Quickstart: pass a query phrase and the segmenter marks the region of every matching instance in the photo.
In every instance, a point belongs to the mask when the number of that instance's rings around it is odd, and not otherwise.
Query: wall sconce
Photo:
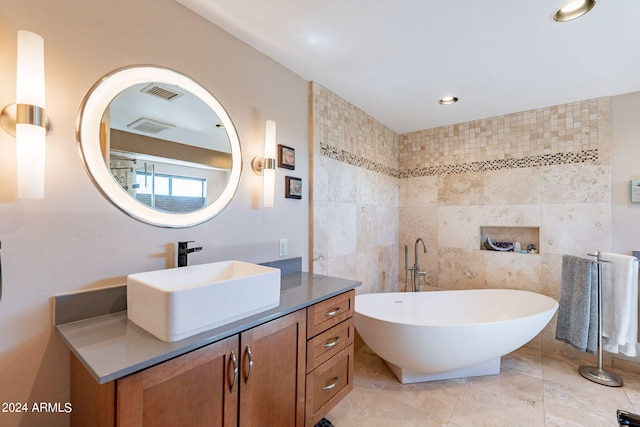
[[[264,157],[255,157],[252,161],[252,168],[255,173],[264,177],[264,207],[274,207],[274,200],[276,157],[276,122],[272,120],[266,120]]]
[[[45,108],[44,49],[44,43],[42,37],[29,31],[18,31],[16,91],[16,103],[4,107],[0,115],[0,124],[7,132],[16,137],[17,166],[18,174],[18,197],[22,199],[39,199],[44,197],[45,143],[47,134],[51,127],[46,115]]]

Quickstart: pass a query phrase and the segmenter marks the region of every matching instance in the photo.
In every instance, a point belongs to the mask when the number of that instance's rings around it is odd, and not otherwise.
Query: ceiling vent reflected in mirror
[[[166,122],[145,117],[141,117],[133,122],[128,124],[127,127],[141,132],[152,134],[157,134],[167,129],[174,128],[176,127],[176,125]]]
[[[156,83],[152,83],[141,90],[141,92],[169,101],[173,101],[177,99],[183,95],[183,94]]]

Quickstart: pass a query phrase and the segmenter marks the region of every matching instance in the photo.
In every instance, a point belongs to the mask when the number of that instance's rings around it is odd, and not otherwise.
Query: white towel
[[[620,352],[628,356],[636,356],[636,345],[638,338],[638,261],[635,257],[619,254],[602,252],[602,260],[611,262],[602,264],[602,311],[603,349],[614,354]]]

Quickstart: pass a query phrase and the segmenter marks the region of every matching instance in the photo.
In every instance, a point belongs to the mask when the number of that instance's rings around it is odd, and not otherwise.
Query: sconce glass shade
[[[264,207],[274,207],[275,174],[275,161],[271,162],[271,166],[267,163],[267,159],[275,159],[276,155],[276,122],[272,120],[266,120],[265,141],[265,167],[263,171],[264,185]]]
[[[39,199],[44,198],[45,170],[46,136],[46,129],[43,127],[25,124],[16,124],[16,146],[18,178],[18,197],[22,199]]]
[[[45,145],[47,131],[45,123],[44,43],[42,37],[29,31],[18,31],[18,44],[16,90],[17,115],[15,128],[18,178],[18,197],[24,199],[38,199],[44,197]]]
[[[45,108],[45,91],[44,68],[44,42],[42,37],[34,33],[22,30],[18,32],[17,78],[16,79],[16,104],[30,104],[41,108]]]
[[[264,207],[273,207],[274,205],[276,150],[276,122],[269,119],[266,123],[265,134],[264,157],[255,157],[252,161],[252,168],[255,173],[263,177],[263,199]]]

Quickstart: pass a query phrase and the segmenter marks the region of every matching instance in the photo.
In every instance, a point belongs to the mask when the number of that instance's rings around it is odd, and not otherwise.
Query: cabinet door
[[[237,367],[238,336],[233,336],[124,378],[117,381],[117,426],[123,427],[181,426],[190,427],[203,426],[229,427],[237,425],[238,378],[234,378],[234,362]]]
[[[301,310],[241,333],[240,350],[242,354],[241,369],[240,404],[239,426],[244,427],[272,426],[285,427],[302,427],[304,423],[306,320],[305,310]]]

